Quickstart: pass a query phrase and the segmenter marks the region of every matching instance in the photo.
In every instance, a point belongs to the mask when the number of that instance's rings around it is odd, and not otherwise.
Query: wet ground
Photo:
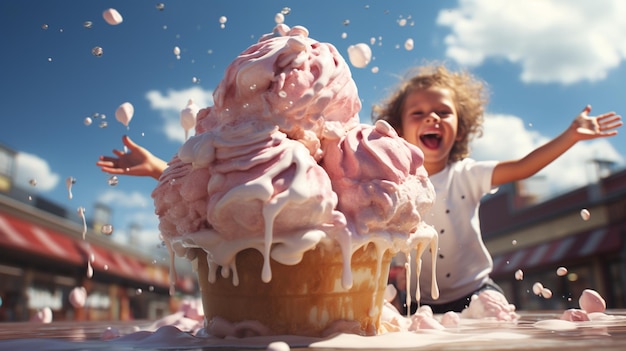
[[[221,340],[197,338],[170,327],[153,332],[137,332],[150,325],[152,321],[114,322],[54,322],[50,324],[18,323],[0,323],[0,350],[24,351],[43,350],[233,350],[265,350],[269,343],[280,340],[291,344],[291,350],[379,350],[383,349],[404,350],[552,350],[626,350],[626,310],[607,311],[608,318],[587,322],[558,322],[561,312],[520,312],[521,318],[516,324],[479,320],[463,321],[460,327],[442,331],[425,331],[417,333],[391,333],[374,337],[361,337],[344,334],[325,339],[308,339],[293,337],[258,338]],[[103,341],[99,338],[108,327],[117,328],[123,337],[117,340]]]

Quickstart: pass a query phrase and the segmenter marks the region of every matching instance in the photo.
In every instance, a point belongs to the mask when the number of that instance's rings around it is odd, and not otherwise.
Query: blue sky
[[[334,44],[347,60],[347,46],[366,42],[372,49],[373,59],[366,68],[351,68],[363,103],[361,122],[370,123],[371,105],[383,99],[408,69],[426,61],[445,60],[455,67],[467,68],[488,82],[491,92],[483,137],[473,144],[473,158],[502,160],[519,157],[563,131],[587,103],[593,106],[592,115],[610,111],[626,113],[626,81],[626,2],[615,0],[577,1],[555,0],[515,1],[481,1],[349,0],[285,1],[263,0],[163,1],[164,9],[157,9],[158,1],[6,0],[0,2],[0,29],[1,111],[0,143],[18,151],[17,183],[29,191],[74,210],[82,205],[89,218],[95,202],[103,202],[113,209],[114,239],[124,243],[130,223],[140,224],[148,249],[159,237],[150,194],[156,183],[153,179],[120,177],[118,186],[109,186],[108,177],[95,166],[98,156],[122,148],[121,137],[125,134],[168,161],[185,139],[178,115],[190,98],[201,107],[211,104],[211,93],[234,57],[275,26],[275,14],[288,7],[285,24],[307,26],[312,38]],[[533,189],[549,196],[586,184],[594,176],[591,159],[600,158],[616,162],[616,169],[624,168],[626,151],[625,130],[616,137],[580,143],[531,181]],[[128,128],[115,120],[115,109],[126,100],[134,105],[135,112]],[[103,20],[102,11],[115,7],[125,20],[114,27]],[[64,179],[74,176],[73,199],[69,199]],[[87,126],[83,121],[97,113],[106,115]],[[405,49],[404,44],[409,37],[415,42],[412,50]],[[102,47],[102,57],[92,55],[93,47]],[[219,19],[222,15],[228,19],[221,28]],[[174,53],[174,47],[180,47],[180,59]],[[37,186],[28,185],[31,179],[37,180]],[[107,122],[106,129],[99,126],[102,120]],[[91,28],[86,28],[85,21],[92,21]]]

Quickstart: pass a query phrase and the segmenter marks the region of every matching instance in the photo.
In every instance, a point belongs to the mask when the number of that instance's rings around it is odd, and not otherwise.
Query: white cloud
[[[185,140],[184,130],[180,124],[180,111],[186,107],[190,98],[198,106],[202,108],[213,105],[212,94],[212,90],[204,90],[198,86],[181,90],[168,90],[166,94],[156,90],[151,90],[146,93],[146,98],[149,100],[151,108],[161,112],[161,115],[164,120],[163,127],[163,132],[169,140],[177,141],[183,143]],[[193,131],[190,131],[190,135],[193,135]]]
[[[152,199],[138,191],[128,192],[117,190],[108,190],[98,196],[97,202],[99,202],[110,206],[114,205],[120,208],[146,208],[153,205]]]
[[[30,183],[31,179],[36,181],[35,189],[45,192],[53,189],[58,183],[60,179],[60,175],[52,171],[47,161],[35,155],[21,152],[16,155],[16,169],[15,180],[17,185],[22,188],[33,187]]]
[[[141,251],[149,252],[156,248],[161,242],[158,229],[158,221],[157,217],[152,210],[150,211],[133,211],[123,213],[119,221],[121,223],[128,223],[127,227],[120,228],[116,228],[114,239],[120,243],[128,243],[132,242],[138,245],[135,248]],[[131,234],[130,226],[136,226],[136,232]],[[135,239],[131,240],[130,235],[135,235]]]
[[[597,175],[593,161],[600,159],[614,162],[618,165],[624,164],[624,159],[606,139],[595,139],[595,140],[579,142],[536,175],[528,184],[534,188],[543,197],[548,197],[583,186],[596,179]],[[507,115],[487,115],[485,120],[483,137],[472,141],[471,157],[480,160],[497,160],[501,161],[521,158],[536,148],[542,145],[554,137],[541,134],[530,126],[524,124],[523,120],[515,116]]]
[[[618,66],[626,56],[626,2],[619,0],[599,0],[595,1],[577,0],[566,1],[558,0],[525,1],[460,0],[458,8],[441,10],[437,19],[438,25],[450,27],[452,33],[445,38],[447,49],[446,55],[463,65],[478,66],[488,59],[504,59],[522,66],[521,80],[525,82],[554,82],[566,84],[582,81],[595,81],[605,79],[609,70]]]

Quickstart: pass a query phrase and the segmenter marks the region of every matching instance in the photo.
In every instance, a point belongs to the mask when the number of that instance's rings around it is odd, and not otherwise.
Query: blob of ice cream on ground
[[[310,39],[307,28],[280,24],[233,60],[213,94],[214,106],[201,109],[196,116],[195,135],[189,138],[170,162],[153,193],[161,234],[171,254],[188,258],[197,270],[202,293],[207,333],[217,337],[287,334],[322,336],[338,332],[372,335],[385,331],[381,323],[389,267],[392,256],[417,249],[419,255],[426,250],[437,252],[437,232],[420,217],[434,202],[434,190],[423,167],[423,152],[405,141],[384,121],[369,126],[359,123],[360,100],[349,67],[333,45]],[[432,291],[435,299],[438,289],[434,281]],[[436,256],[432,255],[434,269]]]
[[[514,306],[509,305],[501,296],[487,289],[487,293],[475,296],[469,308],[459,313],[450,311],[444,314],[434,315],[429,306],[421,306],[413,315],[407,316],[401,315],[390,302],[396,293],[394,286],[389,285],[385,292],[385,298],[381,315],[381,334],[392,333],[419,333],[430,330],[453,332],[448,337],[453,338],[463,326],[475,326],[475,322],[488,321],[498,322],[491,327],[490,331],[507,330],[516,326],[517,320],[513,314],[509,313]],[[619,318],[605,313],[605,301],[595,290],[587,289],[581,295],[579,299],[580,308],[573,308],[563,311],[557,319],[547,319],[535,322],[532,327],[539,329],[556,330],[570,330],[589,326],[578,322],[586,323],[595,321],[602,322],[610,321]],[[200,337],[207,337],[207,331],[204,327],[204,313],[201,300],[185,300],[180,306],[178,311],[153,323],[144,330],[153,332],[164,326],[174,326],[184,332],[189,332]],[[116,330],[109,330],[104,332],[102,337],[108,339],[121,336],[118,331],[116,336],[112,334]],[[397,338],[405,338],[406,334],[397,334]],[[350,347],[356,347],[352,344],[345,344]],[[499,317],[493,311],[500,312]],[[419,334],[426,338],[428,334]],[[356,340],[348,338],[352,343]],[[336,337],[339,341],[342,337]]]

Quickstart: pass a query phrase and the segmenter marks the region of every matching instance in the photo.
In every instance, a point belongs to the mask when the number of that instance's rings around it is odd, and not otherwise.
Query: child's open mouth
[[[438,148],[440,144],[442,139],[441,134],[433,132],[428,132],[420,136],[420,140],[424,146],[430,149],[436,149]]]

